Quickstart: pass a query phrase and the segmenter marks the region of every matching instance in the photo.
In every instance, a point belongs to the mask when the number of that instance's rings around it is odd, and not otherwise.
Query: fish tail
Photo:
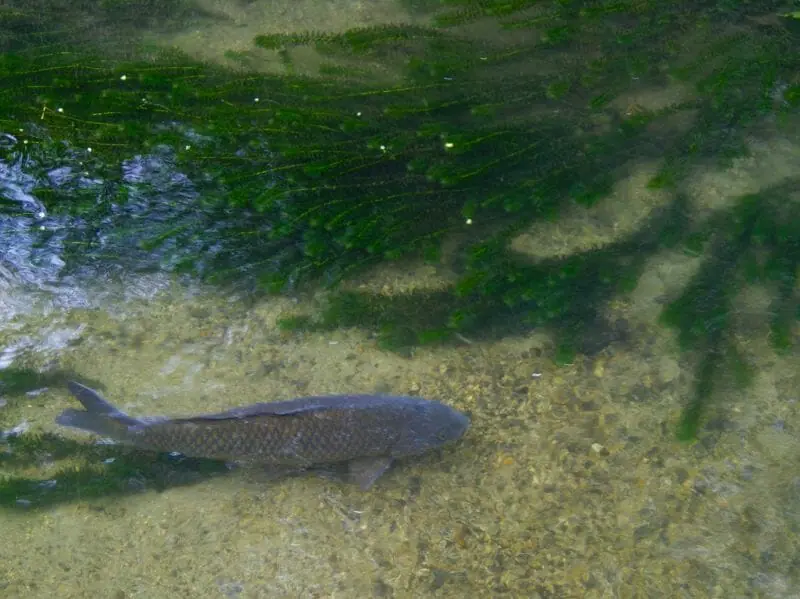
[[[56,419],[56,423],[65,426],[81,429],[100,435],[124,439],[130,426],[140,425],[141,421],[131,417],[117,409],[97,392],[76,382],[70,381],[67,386],[71,392],[81,403],[86,410],[66,409]]]
[[[101,436],[119,439],[123,438],[127,432],[128,426],[116,419],[103,414],[74,409],[66,409],[56,417],[56,423],[60,425],[80,429],[94,433]]]

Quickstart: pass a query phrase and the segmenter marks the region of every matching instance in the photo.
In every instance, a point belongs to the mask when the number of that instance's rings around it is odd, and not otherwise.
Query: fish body
[[[89,431],[144,450],[178,452],[187,456],[266,465],[283,468],[300,469],[348,462],[352,478],[366,490],[389,467],[394,459],[418,455],[460,438],[471,424],[467,416],[441,403],[413,397],[376,395],[339,395],[302,398],[286,401],[253,404],[219,413],[182,418],[134,418],[117,409],[94,390],[75,382],[68,382],[69,390],[84,406],[84,410],[67,409],[55,419],[58,424]]]

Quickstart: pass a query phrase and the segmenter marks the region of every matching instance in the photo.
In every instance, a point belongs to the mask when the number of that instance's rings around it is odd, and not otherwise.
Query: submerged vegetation
[[[725,164],[747,152],[746,140],[765,122],[779,130],[797,126],[800,91],[797,19],[782,2],[544,1],[452,0],[422,4],[431,11],[431,27],[398,25],[350,30],[341,34],[304,32],[259,36],[242,65],[267,54],[279,56],[286,73],[234,72],[161,51],[137,58],[112,56],[58,35],[31,34],[44,18],[23,9],[0,12],[2,31],[0,126],[6,135],[0,156],[7,164],[24,166],[40,211],[66,220],[31,219],[44,244],[59,239],[68,269],[77,272],[91,264],[177,269],[222,284],[250,284],[273,293],[321,283],[333,286],[371,264],[415,255],[439,263],[445,240],[457,246],[448,259],[460,278],[450,289],[389,297],[355,292],[335,292],[324,315],[287,319],[286,327],[361,326],[375,328],[384,347],[404,351],[415,344],[549,326],[559,331],[561,362],[588,348],[607,301],[634,287],[649,258],[667,247],[702,254],[705,263],[681,295],[665,308],[663,321],[677,329],[683,347],[695,353],[697,390],[680,426],[682,438],[694,437],[724,360],[741,361],[730,342],[730,301],[742,286],[758,280],[774,289],[772,340],[779,351],[791,351],[792,331],[800,317],[797,278],[800,255],[800,202],[795,179],[741,198],[710,215],[702,215],[685,188],[689,176],[698,167]],[[649,184],[672,197],[638,229],[602,247],[539,261],[511,250],[510,241],[538,221],[556,220],[569,205],[593,206],[639,163],[659,161],[662,168]],[[297,75],[297,46],[313,50],[321,64],[319,76]],[[667,98],[675,87],[683,91],[672,100],[640,106],[634,98],[654,89]],[[0,204],[3,213],[23,214],[18,203]]]

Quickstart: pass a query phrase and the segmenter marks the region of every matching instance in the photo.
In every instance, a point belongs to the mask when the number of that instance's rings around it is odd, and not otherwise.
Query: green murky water
[[[682,347],[680,332],[664,326],[663,313],[707,269],[709,246],[685,244],[648,249],[634,283],[598,304],[596,322],[573,349],[563,347],[563,329],[508,322],[457,331],[445,344],[397,343],[397,320],[381,320],[391,307],[403,303],[408,322],[438,310],[436,302],[461,279],[463,265],[452,257],[469,231],[455,231],[437,260],[408,259],[366,267],[333,290],[312,287],[272,297],[176,275],[167,256],[115,240],[120,216],[111,211],[92,244],[69,235],[88,226],[79,216],[53,213],[40,198],[41,182],[23,160],[0,162],[1,197],[15,210],[0,213],[0,523],[0,597],[194,597],[543,597],[796,597],[800,592],[800,435],[800,376],[796,318],[776,329],[775,286],[762,277],[727,290],[724,336],[713,392],[694,442],[680,442],[675,431],[698,390],[697,356]],[[134,415],[183,415],[305,395],[350,392],[410,394],[441,400],[472,415],[472,427],[463,441],[452,447],[396,466],[368,492],[311,474],[276,478],[259,471],[120,449],[54,425],[54,416],[74,403],[63,384],[72,377],[102,389],[111,401]],[[310,30],[339,32],[354,26],[425,23],[433,2],[309,2],[197,2],[175,22],[146,24],[143,41],[234,68],[284,73],[287,60],[251,51],[253,37]],[[663,211],[673,199],[667,189],[649,184],[662,166],[658,153],[632,154],[626,170],[597,202],[565,206],[557,218],[535,222],[507,238],[508,248],[533,265],[599,251],[636,259],[635,247],[622,242]],[[785,190],[790,221],[800,198],[792,188],[800,171],[800,129],[766,117],[742,131],[748,152],[722,163],[704,160],[686,174],[680,189],[686,226],[713,232],[726,226],[718,216],[736,208],[743,197]],[[151,182],[127,207],[134,241],[152,225],[203,222],[193,208],[202,189],[156,152],[127,162],[125,183]],[[667,81],[661,86],[619,91],[614,110],[630,116],[684,101],[694,93],[684,82]],[[373,301],[371,311],[347,313],[335,327],[323,316],[341,309],[341,290]],[[757,256],[793,257],[791,221],[777,246],[763,246]],[[99,11],[82,20],[104,42],[114,34]],[[296,48],[291,68],[316,72],[319,56]],[[97,189],[51,163],[48,180]],[[90,256],[75,269],[67,264],[71,246]],[[800,294],[795,278],[780,287],[789,299]],[[286,326],[302,316],[321,326]],[[6,131],[5,144],[22,143],[18,132]],[[498,36],[491,27],[476,30],[478,38]],[[775,93],[798,85],[782,80]],[[778,332],[788,341],[775,350]],[[687,303],[682,313],[703,310]]]

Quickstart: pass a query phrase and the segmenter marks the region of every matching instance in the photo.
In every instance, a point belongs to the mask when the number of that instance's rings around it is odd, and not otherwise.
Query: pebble
[[[597,378],[603,377],[604,373],[605,360],[599,359],[595,362],[593,372],[594,376],[599,377]]]
[[[664,383],[668,383],[678,378],[680,371],[680,367],[676,359],[668,356],[665,356],[661,358],[659,365],[659,378]]]

